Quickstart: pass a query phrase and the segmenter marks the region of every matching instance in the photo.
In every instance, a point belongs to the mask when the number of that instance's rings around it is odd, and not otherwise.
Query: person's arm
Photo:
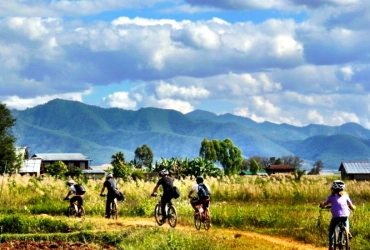
[[[154,188],[152,192],[152,195],[154,195],[157,191],[160,185],[158,183]]]
[[[71,190],[70,189],[66,197],[64,198],[66,199],[70,198],[68,197],[74,192]]]
[[[104,184],[101,190],[100,195],[102,195],[105,189],[105,188]]]
[[[192,194],[196,191],[192,190],[191,190],[188,195],[188,198],[192,198]]]

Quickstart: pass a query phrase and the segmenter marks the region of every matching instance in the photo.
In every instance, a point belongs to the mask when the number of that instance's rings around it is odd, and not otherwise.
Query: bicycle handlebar
[[[106,197],[106,194],[100,194],[101,197]]]
[[[162,197],[162,194],[153,193],[152,192],[151,197],[158,197],[156,196]]]

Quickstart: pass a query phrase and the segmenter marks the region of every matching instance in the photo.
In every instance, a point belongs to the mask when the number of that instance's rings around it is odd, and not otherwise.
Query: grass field
[[[318,209],[318,204],[326,199],[330,192],[331,181],[340,177],[336,176],[304,176],[299,183],[292,176],[248,177],[238,177],[231,177],[206,179],[212,190],[211,212],[213,229],[234,229],[251,232],[257,232],[274,236],[288,237],[304,243],[308,243],[318,246],[327,246],[327,229],[330,219],[330,212]],[[68,191],[64,181],[47,177],[43,178],[12,176],[5,176],[2,181],[1,193],[0,224],[1,233],[10,237],[15,234],[60,235],[73,238],[70,234],[83,235],[97,226],[90,222],[79,223],[64,219],[68,203],[62,200]],[[227,246],[221,245],[216,248],[214,238],[196,234],[178,230],[163,235],[162,228],[145,228],[126,229],[121,232],[128,237],[115,238],[107,232],[95,233],[98,240],[100,236],[103,242],[120,242],[127,245],[127,240],[135,248],[134,238],[140,238],[140,245],[164,247],[169,241],[173,245],[178,245],[178,250],[183,245],[195,244],[199,241],[210,243],[214,248],[205,247],[200,249],[231,249],[232,242],[224,241]],[[353,249],[370,249],[369,210],[370,187],[368,182],[346,181],[346,188],[353,202],[357,207],[350,218],[351,226],[351,231],[354,237],[351,243]],[[133,181],[125,182],[119,181],[119,189],[126,195],[126,200],[120,204],[119,214],[120,218],[152,218],[155,204],[158,199],[149,197],[156,180],[151,181]],[[87,190],[85,197],[85,206],[87,213],[87,217],[100,218],[104,215],[105,199],[99,196],[103,180],[85,180],[83,183]],[[192,216],[193,211],[188,202],[187,195],[195,181],[188,179],[175,181],[181,192],[181,197],[174,202],[179,214],[179,225],[192,227],[193,223]],[[36,217],[43,214],[49,215],[43,218]],[[131,234],[136,236],[130,239]],[[259,241],[259,246],[264,245]],[[266,247],[263,249],[275,249]]]

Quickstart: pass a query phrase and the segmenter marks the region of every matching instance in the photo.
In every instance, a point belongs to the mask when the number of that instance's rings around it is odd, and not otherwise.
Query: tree
[[[252,174],[256,175],[259,171],[260,169],[260,167],[258,163],[255,159],[252,159],[251,164],[250,171],[251,169]]]
[[[218,152],[218,159],[222,166],[226,175],[232,175],[236,174],[240,171],[241,165],[243,158],[240,149],[233,145],[233,142],[229,139],[225,139],[221,144],[221,148]]]
[[[150,147],[145,144],[140,147],[139,147],[135,150],[135,154],[134,165],[139,168],[142,168],[144,165],[150,172],[152,169],[152,164],[154,156],[154,155]]]
[[[322,161],[323,160],[317,159],[310,172],[310,174],[312,174],[316,175],[320,174],[320,173],[324,167],[324,165]]]
[[[303,160],[298,156],[294,156],[291,155],[287,156],[283,156],[282,159],[283,164],[289,165],[294,167],[296,169],[300,169],[303,163]]]
[[[130,176],[132,172],[132,168],[130,165],[126,164],[124,155],[121,151],[117,152],[110,158],[112,159],[111,164],[113,167],[113,176],[117,178],[122,178],[125,180]]]
[[[213,140],[214,141],[210,141],[206,138],[202,140],[199,156],[205,160],[207,160],[215,162],[217,161],[217,151],[215,146],[217,146],[217,143]]]
[[[5,104],[0,103],[0,172],[4,174],[5,166],[7,166],[7,172],[13,171],[15,169],[20,169],[19,161],[17,161],[17,158],[14,145],[16,139],[11,133],[11,128],[15,125],[16,119],[12,117],[10,111]]]
[[[45,172],[50,175],[53,176],[57,177],[61,177],[65,175],[66,172],[67,174],[68,169],[67,165],[64,162],[60,161],[56,161],[55,163],[49,164],[45,166]]]

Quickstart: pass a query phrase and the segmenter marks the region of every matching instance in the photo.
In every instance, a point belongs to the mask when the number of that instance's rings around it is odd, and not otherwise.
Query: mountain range
[[[16,146],[27,146],[30,154],[39,153],[82,153],[90,158],[93,166],[109,163],[113,154],[119,151],[123,152],[127,161],[134,159],[134,150],[144,144],[151,148],[156,159],[178,157],[191,159],[198,156],[201,143],[204,138],[222,140],[229,138],[242,152],[244,159],[252,156],[273,157],[296,155],[305,161],[304,168],[310,169],[316,160],[321,159],[324,164],[324,169],[338,170],[341,161],[368,161],[370,154],[370,131],[357,123],[347,123],[340,126],[309,125],[301,127],[284,124],[276,124],[269,122],[258,123],[248,118],[229,114],[217,115],[210,112],[199,110],[184,114],[174,110],[154,108],[143,108],[136,111],[113,108],[105,108],[84,104],[80,102],[55,99],[45,104],[22,110],[11,110],[12,114],[17,120],[12,132],[17,139]]]

